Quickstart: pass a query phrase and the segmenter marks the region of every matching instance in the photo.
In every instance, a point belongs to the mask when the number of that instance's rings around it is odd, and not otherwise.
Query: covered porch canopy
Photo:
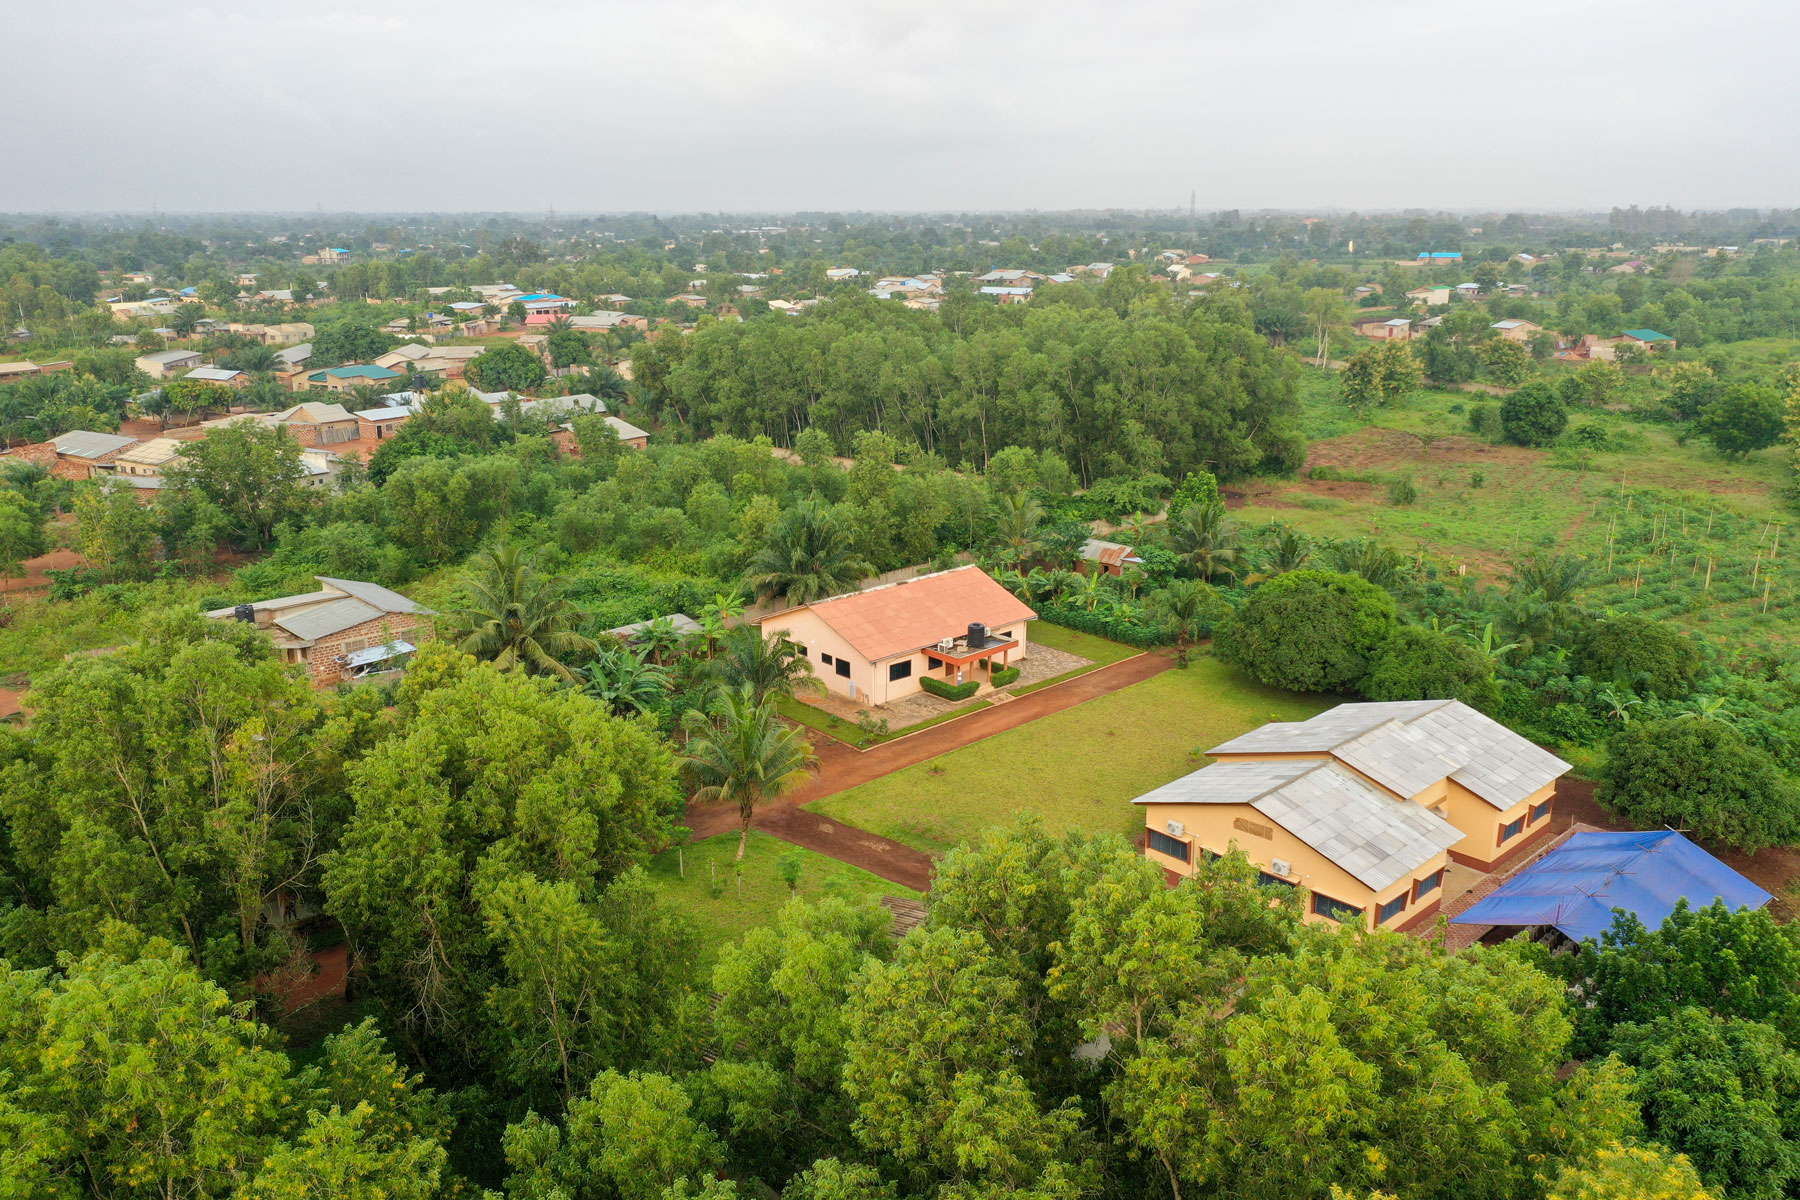
[[[1571,940],[1598,939],[1613,923],[1615,908],[1634,914],[1647,928],[1658,928],[1682,900],[1695,909],[1721,899],[1730,908],[1759,908],[1771,902],[1773,896],[1674,830],[1642,832],[1588,832],[1574,834],[1562,845],[1499,886],[1493,893],[1451,919],[1451,923],[1517,928],[1550,926]]]
[[[988,676],[1009,666],[1010,651],[1019,647],[1018,638],[998,638],[990,635],[977,642],[973,639],[963,638],[954,639],[951,648],[943,649],[940,642],[923,648],[929,671],[941,673],[944,679],[960,682],[964,668],[977,667]]]
[[[388,660],[416,652],[416,647],[412,643],[402,640],[395,640],[384,644],[355,651],[345,656],[345,665],[351,669],[354,674],[370,673]]]

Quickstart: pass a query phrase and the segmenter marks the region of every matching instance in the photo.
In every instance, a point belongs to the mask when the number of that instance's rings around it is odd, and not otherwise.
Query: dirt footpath
[[[807,811],[802,806],[926,760],[1153,677],[1175,666],[1172,656],[1156,651],[1118,662],[1054,686],[862,752],[822,735],[813,740],[820,767],[812,779],[788,796],[761,808],[752,826],[790,842],[862,868],[881,877],[921,891],[929,888],[931,857],[915,849]],[[735,807],[727,804],[689,805],[685,821],[695,841],[737,829],[739,820]]]

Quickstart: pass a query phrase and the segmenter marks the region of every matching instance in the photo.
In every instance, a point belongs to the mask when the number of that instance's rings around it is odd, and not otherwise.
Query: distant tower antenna
[[[1196,209],[1196,202],[1197,190],[1190,189],[1190,224],[1195,223]]]

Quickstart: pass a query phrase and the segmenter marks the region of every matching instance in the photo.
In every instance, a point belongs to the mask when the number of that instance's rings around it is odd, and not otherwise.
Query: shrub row
[[[1174,638],[1160,629],[1123,618],[1050,604],[1038,605],[1039,618],[1061,626],[1144,649],[1171,644]]]
[[[950,701],[960,701],[972,697],[978,690],[980,685],[978,680],[969,680],[957,685],[950,684],[932,676],[926,676],[920,680],[921,690]]]
[[[1021,667],[1012,666],[993,672],[991,681],[996,688],[1008,685],[1014,682],[1020,677]]]

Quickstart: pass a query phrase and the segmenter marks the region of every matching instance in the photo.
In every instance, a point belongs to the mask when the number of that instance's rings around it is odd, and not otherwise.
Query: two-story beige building
[[[1570,765],[1458,700],[1344,704],[1304,722],[1271,723],[1211,749],[1216,763],[1137,798],[1145,810],[1148,855],[1174,879],[1194,873],[1197,861],[1238,848],[1261,867],[1269,884],[1306,887],[1312,894],[1308,916],[1389,928],[1413,924],[1429,916],[1441,899],[1442,872],[1451,860],[1484,872],[1513,857],[1548,830],[1556,782]]]

